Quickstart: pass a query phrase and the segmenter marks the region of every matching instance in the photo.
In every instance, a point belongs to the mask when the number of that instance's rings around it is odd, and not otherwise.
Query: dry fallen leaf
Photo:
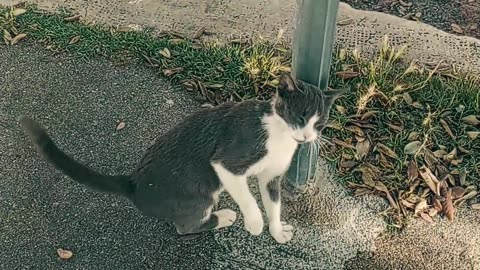
[[[438,212],[435,208],[431,208],[430,210],[429,208],[428,215],[433,218],[435,216],[439,213]]]
[[[442,126],[450,137],[455,140],[455,137],[448,124],[444,119],[440,119],[440,122]]]
[[[123,127],[124,129],[126,125],[125,122],[121,121],[119,122],[118,123],[116,129],[118,131],[123,129]]]
[[[393,208],[397,209],[399,208],[398,205],[393,198],[390,193],[388,189],[382,182],[378,181],[376,181],[374,186],[377,190],[385,193],[390,204]]]
[[[27,36],[26,34],[22,33],[20,34],[19,34],[12,39],[10,44],[13,45],[15,45],[19,41]]]
[[[433,192],[437,195],[440,195],[440,183],[436,177],[427,166],[423,166],[418,169],[420,175],[432,192]]]
[[[57,249],[57,253],[59,257],[60,258],[66,260],[70,259],[73,255],[73,252],[72,251],[60,248]]]
[[[377,111],[369,111],[365,113],[361,116],[360,120],[363,121],[364,121],[374,116],[377,116],[375,115],[379,112]]]
[[[345,19],[344,19],[337,22],[337,25],[343,26],[346,25],[353,23],[353,19],[349,18]]]
[[[346,112],[346,111],[345,107],[338,105],[336,105],[335,108],[340,114],[344,115]]]
[[[356,147],[356,156],[358,160],[362,160],[368,153],[370,148],[370,143],[368,139],[366,139],[360,142],[357,142]]]
[[[358,163],[354,161],[344,161],[346,162],[341,162],[340,165],[340,167],[349,169],[357,165]]]
[[[192,37],[193,39],[197,39],[201,37],[204,33],[206,29],[204,28],[206,27],[200,27],[194,34]]]
[[[78,15],[74,15],[69,17],[64,18],[64,21],[71,22],[79,20],[81,17],[81,15],[80,14],[76,14]]]
[[[387,146],[381,143],[377,143],[377,147],[381,153],[382,153],[387,156],[391,158],[396,159],[398,158],[398,155],[395,153],[396,152]]]
[[[442,203],[438,199],[434,197],[432,201],[433,201],[433,205],[435,210],[438,210],[436,211],[440,213],[441,211],[442,213],[443,208]]]
[[[409,201],[401,199],[403,200],[400,201],[402,205],[410,209],[414,209],[415,208],[415,204]]]
[[[411,182],[418,178],[419,175],[418,170],[416,163],[412,160],[413,161],[410,161],[408,165],[407,174],[409,181],[410,182]]]
[[[420,149],[422,146],[422,142],[418,141],[414,141],[407,144],[404,149],[404,153],[408,155],[412,155],[417,153]]]
[[[71,38],[69,42],[70,45],[74,44],[80,41],[80,36],[75,36]]]
[[[462,28],[458,25],[454,23],[451,24],[451,28],[455,33],[462,34],[463,34],[463,32]]]
[[[468,131],[470,132],[466,132],[467,136],[472,140],[475,140],[480,134],[480,132],[478,131]]]
[[[411,97],[409,93],[405,92],[404,94],[403,92],[403,98],[408,105],[411,105],[413,103],[413,99]]]
[[[477,204],[473,204],[472,203],[471,208],[476,210],[480,210],[480,203],[475,203]]]
[[[413,5],[412,3],[409,3],[402,0],[399,0],[399,4],[404,7],[409,7]]]
[[[430,215],[424,212],[420,212],[420,214],[419,214],[422,219],[428,223],[434,223],[433,219],[432,218]]]
[[[163,70],[163,74],[166,76],[171,76],[180,72],[184,70],[183,69],[182,67],[177,67],[179,68],[172,68]]]
[[[350,149],[355,149],[355,147],[351,144],[343,141],[336,138],[333,138],[332,141],[336,144],[342,147]]]
[[[415,209],[414,212],[415,216],[418,216],[419,214],[420,213],[427,209],[428,209],[428,205],[426,200],[423,198],[415,205]]]
[[[359,76],[360,74],[358,72],[350,71],[340,71],[335,73],[336,76],[344,80],[349,79],[355,78]]]
[[[442,204],[443,212],[447,218],[449,220],[453,220],[455,210],[453,206],[451,189],[447,187],[445,183],[441,185],[441,196],[445,198],[445,200]]]
[[[27,10],[26,9],[18,8],[16,10],[15,8],[12,12],[12,15],[15,16],[19,16],[27,12]]]
[[[465,189],[461,187],[456,186],[451,188],[452,192],[452,198],[453,200],[460,199],[465,193]]]
[[[165,48],[161,50],[160,49],[159,53],[166,58],[170,58],[171,56],[170,50],[167,48]]]
[[[476,125],[480,124],[480,122],[475,115],[470,115],[468,116],[467,116],[463,118],[462,117],[462,121],[463,121],[468,124],[476,126],[474,125]]]

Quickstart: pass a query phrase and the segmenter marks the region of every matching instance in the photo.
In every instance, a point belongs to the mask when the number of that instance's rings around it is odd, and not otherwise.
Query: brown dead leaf
[[[398,206],[398,205],[394,199],[391,195],[388,189],[382,182],[376,180],[374,188],[379,191],[384,192],[390,204],[390,206],[396,209],[400,208]]]
[[[365,112],[361,117],[360,120],[363,121],[364,121],[374,116],[377,116],[375,115],[379,112],[377,111],[367,111],[369,112]]]
[[[413,102],[412,105],[413,107],[418,109],[423,110],[425,108],[421,103],[417,102]]]
[[[455,210],[453,206],[452,197],[452,190],[445,185],[447,184],[442,184],[441,187],[441,197],[442,195],[445,199],[445,200],[442,204],[443,212],[449,221],[454,219],[454,214]]]
[[[428,215],[433,218],[434,217],[438,214],[438,211],[434,208],[430,208],[428,212]]]
[[[471,125],[475,126],[479,124],[480,124],[480,122],[475,115],[471,115],[467,116],[461,119],[464,122]]]
[[[57,251],[57,253],[59,257],[60,258],[64,260],[68,260],[69,259],[73,256],[73,252],[72,251],[60,248],[58,248]]]
[[[335,73],[336,76],[344,80],[355,78],[359,76],[360,74],[358,72],[350,71],[340,71]]]
[[[75,36],[71,38],[68,44],[72,45],[73,44],[78,43],[80,40],[80,36]]]
[[[80,14],[76,14],[78,15],[74,15],[69,17],[64,18],[64,21],[69,22],[71,22],[79,20],[81,17],[81,15]]]
[[[418,214],[425,211],[428,207],[427,201],[423,198],[422,197],[416,205],[415,204],[414,215],[416,216],[420,215]]]
[[[349,149],[355,149],[355,147],[350,143],[348,143],[344,141],[340,140],[336,138],[333,138],[332,141],[339,146]]]
[[[440,183],[436,177],[427,166],[423,166],[418,169],[420,175],[432,192],[433,192],[437,195],[440,195]]]
[[[345,19],[344,19],[337,22],[337,25],[344,26],[344,25],[348,25],[352,23],[353,23],[353,19],[349,18]]]
[[[447,156],[448,152],[442,149],[438,150],[437,150],[433,152],[434,156],[437,158],[443,158],[446,154]]]
[[[159,51],[159,52],[163,57],[167,58],[171,58],[171,54],[169,49],[167,48],[165,48]]]
[[[452,23],[451,26],[452,31],[454,31],[454,32],[459,34],[463,34],[464,32],[460,26],[454,23]]]
[[[27,12],[27,10],[25,10],[27,9],[17,8],[12,11],[12,15],[16,17],[21,15]]]
[[[408,137],[408,140],[411,141],[415,141],[419,139],[420,135],[418,132],[411,132]]]
[[[409,181],[410,182],[411,182],[418,178],[419,174],[418,172],[418,168],[416,164],[413,160],[411,160],[408,165],[407,174]]]
[[[398,155],[395,153],[396,152],[387,146],[381,143],[377,143],[377,147],[380,152],[387,156],[391,158],[396,159],[398,158]]]
[[[440,213],[441,211],[442,213],[443,208],[442,203],[438,199],[434,197],[432,201],[433,201],[433,205],[435,210],[438,210],[436,211]]]
[[[448,124],[444,119],[440,119],[440,122],[442,126],[450,137],[454,140],[455,140],[455,137],[452,132]]]
[[[415,204],[407,200],[402,199],[401,201],[400,199],[400,203],[404,206],[410,209],[414,209],[415,208]]]
[[[118,123],[116,127],[117,132],[118,131],[124,129],[126,125],[126,123],[122,121],[118,122]]]
[[[358,164],[358,162],[354,161],[345,161],[340,163],[340,167],[348,169],[352,168]]]
[[[422,219],[428,223],[434,223],[434,222],[431,216],[428,214],[424,212],[420,212],[419,215]]]
[[[163,72],[164,75],[167,76],[171,76],[180,72],[184,70],[183,69],[182,67],[178,67],[176,68],[164,69]]]
[[[349,126],[345,127],[345,130],[349,131],[360,137],[365,137],[365,133],[363,132],[362,128],[358,127],[360,126],[353,125],[351,126]]]
[[[412,155],[417,153],[421,148],[422,146],[422,142],[418,141],[414,141],[409,143],[404,147],[404,153],[408,155]]]
[[[413,103],[413,99],[411,97],[409,93],[405,92],[406,93],[402,93],[404,94],[402,95],[405,102],[409,105],[411,105]]]
[[[480,134],[480,132],[478,131],[468,131],[470,132],[466,132],[467,136],[472,140],[475,140]]]
[[[356,156],[358,160],[363,160],[364,157],[368,154],[370,147],[370,141],[367,139],[364,140],[360,142],[357,142],[356,147]]]
[[[360,196],[369,194],[373,194],[373,190],[372,190],[368,188],[360,187],[355,190],[354,196]]]
[[[392,130],[396,132],[400,132],[404,130],[404,127],[402,126],[389,123],[387,123],[387,124]]]
[[[413,5],[412,3],[409,3],[402,0],[399,0],[399,4],[404,7],[409,7]]]
[[[195,39],[197,39],[201,37],[204,33],[206,29],[204,28],[206,27],[201,27],[193,34],[192,38]]]
[[[456,186],[451,188],[452,192],[451,191],[452,195],[452,200],[456,200],[462,198],[462,197],[465,193],[465,189],[461,187]]]
[[[14,45],[19,42],[19,41],[27,36],[25,33],[21,33],[21,34],[16,35],[18,36],[13,37],[10,43],[12,45]]]
[[[340,114],[344,115],[346,114],[346,110],[345,107],[338,105],[336,105],[335,108]]]

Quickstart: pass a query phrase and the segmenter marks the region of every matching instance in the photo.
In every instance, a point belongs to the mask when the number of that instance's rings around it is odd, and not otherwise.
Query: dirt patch
[[[352,5],[352,7],[365,10],[377,11],[407,18],[411,20],[418,20],[436,27],[450,33],[480,38],[480,0],[406,0],[402,1],[398,0],[346,0],[342,2]],[[454,25],[452,29],[452,23],[460,26],[461,32]]]

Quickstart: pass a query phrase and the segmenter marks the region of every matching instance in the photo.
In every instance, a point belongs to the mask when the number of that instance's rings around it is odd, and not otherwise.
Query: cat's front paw
[[[269,231],[272,236],[278,243],[283,244],[291,240],[293,236],[293,226],[289,225],[284,222],[283,222],[279,224],[271,224],[269,227]]]
[[[244,221],[245,229],[251,234],[255,236],[257,236],[261,234],[263,230],[264,224],[263,218],[261,213],[259,209],[255,210],[257,211],[253,211],[248,214],[248,215],[244,216]]]

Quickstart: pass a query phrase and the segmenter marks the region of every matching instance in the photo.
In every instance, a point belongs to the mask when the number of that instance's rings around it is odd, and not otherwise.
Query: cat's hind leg
[[[178,233],[181,235],[192,234],[214,229],[219,229],[225,227],[231,226],[235,222],[236,218],[236,214],[233,210],[227,209],[222,209],[211,213],[211,207],[204,212],[204,215],[201,219],[196,216],[192,217],[183,217],[175,221],[175,225]]]

